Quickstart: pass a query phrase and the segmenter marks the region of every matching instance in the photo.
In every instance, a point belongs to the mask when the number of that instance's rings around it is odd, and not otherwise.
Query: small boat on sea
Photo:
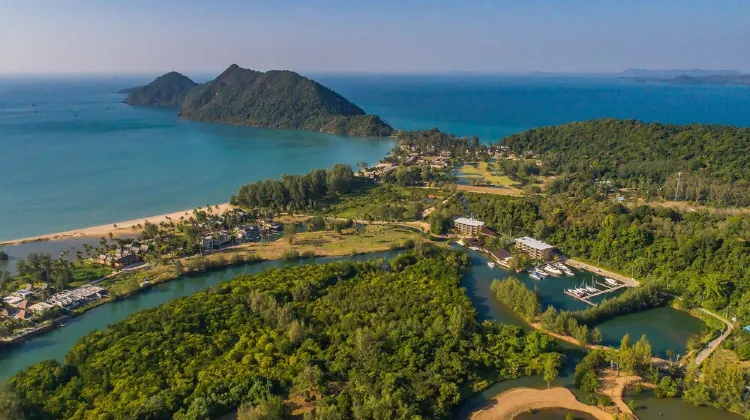
[[[612,286],[617,286],[620,284],[615,280],[610,278],[606,278],[604,279],[606,283]]]
[[[554,275],[558,276],[563,274],[563,272],[557,268],[550,264],[549,264],[542,267],[542,270],[552,275]]]
[[[540,276],[538,272],[534,271],[529,271],[529,276],[534,279],[537,280],[541,280],[544,278]]]
[[[491,268],[495,268],[496,264],[493,262],[487,262],[488,267]]]

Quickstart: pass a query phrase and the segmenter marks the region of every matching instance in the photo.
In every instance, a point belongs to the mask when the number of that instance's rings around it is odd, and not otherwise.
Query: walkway
[[[694,363],[699,366],[714,352],[733,331],[734,325],[725,318],[706,309],[702,308],[697,308],[702,312],[707,314],[723,322],[726,326],[726,328],[720,336],[710,342],[705,348],[700,351],[694,360]],[[678,300],[682,300],[681,297],[668,293],[662,291],[662,294],[672,297]]]
[[[570,265],[576,268],[581,269],[588,271],[607,277],[617,280],[622,283],[630,287],[634,287],[639,285],[639,283],[636,279],[629,277],[616,273],[601,269],[593,265],[572,259],[566,259],[565,263]]]
[[[586,405],[576,400],[575,396],[566,388],[558,387],[544,390],[526,388],[515,388],[498,395],[470,416],[470,420],[488,420],[505,419],[510,420],[530,409],[535,410],[558,408],[568,409],[586,413],[598,420],[611,420],[613,416],[598,408]]]
[[[703,308],[699,308],[699,310],[716,318],[720,320],[725,323],[726,327],[725,331],[718,337],[710,342],[704,349],[699,352],[694,361],[697,366],[701,365],[703,361],[711,355],[723,342],[732,332],[734,327],[729,321],[722,317]]]

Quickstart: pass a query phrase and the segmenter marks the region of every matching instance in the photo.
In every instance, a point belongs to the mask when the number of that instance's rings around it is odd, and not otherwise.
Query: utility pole
[[[676,188],[674,201],[678,201],[678,194],[680,186],[682,170],[681,172],[678,172],[678,177],[677,184]]]

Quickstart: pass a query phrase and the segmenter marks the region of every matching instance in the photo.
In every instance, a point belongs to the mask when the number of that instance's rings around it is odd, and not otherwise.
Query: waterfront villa
[[[473,236],[477,236],[480,232],[484,226],[484,222],[471,218],[460,217],[454,220],[454,227],[457,232],[462,235]]]
[[[548,261],[552,259],[552,252],[555,248],[553,246],[542,241],[529,237],[516,238],[515,242],[516,248],[520,251],[528,255],[535,260],[539,260]]]
[[[490,254],[497,264],[507,268],[510,266],[510,262],[512,258],[512,254],[508,251],[504,249],[501,249],[497,251],[491,251]]]

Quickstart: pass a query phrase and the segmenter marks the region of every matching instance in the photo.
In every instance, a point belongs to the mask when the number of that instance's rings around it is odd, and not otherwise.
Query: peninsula
[[[199,121],[268,128],[295,129],[358,136],[384,137],[393,134],[393,128],[376,115],[367,115],[364,110],[337,93],[313,80],[291,71],[281,70],[262,72],[243,68],[233,64],[212,81],[199,85],[180,73],[171,72],[161,76],[148,85],[129,90],[125,103],[137,106],[157,106],[178,108],[182,118]]]

